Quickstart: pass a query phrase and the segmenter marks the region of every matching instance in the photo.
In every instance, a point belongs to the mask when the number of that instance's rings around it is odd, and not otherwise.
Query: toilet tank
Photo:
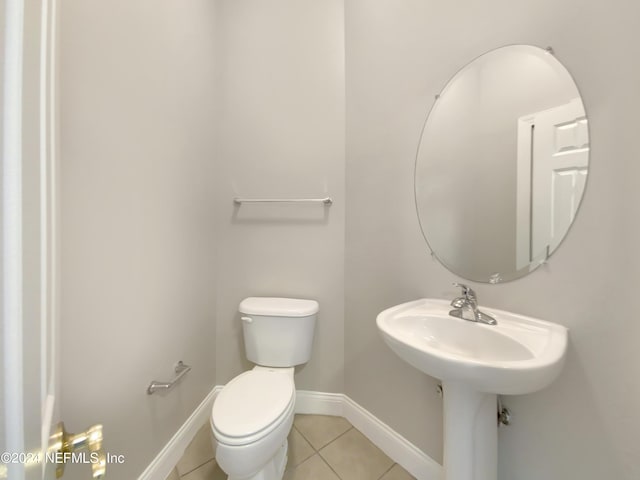
[[[249,360],[257,365],[273,367],[291,367],[305,363],[310,359],[317,313],[319,309],[318,302],[311,300],[265,297],[251,297],[243,300],[240,304],[239,309],[242,323],[246,355]]]

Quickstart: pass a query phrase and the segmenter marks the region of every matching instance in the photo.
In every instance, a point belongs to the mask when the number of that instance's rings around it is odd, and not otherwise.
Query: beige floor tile
[[[404,468],[397,464],[395,464],[389,471],[382,476],[380,480],[415,480],[415,477],[411,476]]]
[[[228,476],[224,473],[216,463],[215,460],[212,460],[200,466],[186,475],[181,477],[182,480],[227,480]]]
[[[174,467],[172,471],[166,479],[167,480],[180,480],[180,477],[176,468]]]
[[[309,442],[317,451],[326,445],[351,428],[351,424],[343,417],[319,415],[296,415],[294,422],[295,426],[298,430]]]
[[[356,429],[352,429],[322,449],[319,453],[336,473],[344,480],[372,480],[379,479],[394,463],[388,456],[374,445]]]
[[[317,453],[296,467],[286,470],[284,475],[283,480],[340,480],[339,478],[323,460]]]
[[[288,438],[288,458],[287,467],[293,467],[298,465],[308,458],[315,454],[314,450],[307,440],[299,433],[295,427],[291,431]]]
[[[213,459],[215,455],[212,444],[210,428],[208,421],[198,432],[190,444],[185,451],[182,457],[178,462],[176,466],[179,474],[183,476],[200,466]]]

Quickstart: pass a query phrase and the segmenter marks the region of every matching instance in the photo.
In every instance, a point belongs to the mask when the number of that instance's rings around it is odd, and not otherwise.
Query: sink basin
[[[406,362],[427,374],[445,381],[459,381],[479,392],[502,394],[522,394],[534,392],[548,386],[558,375],[562,369],[567,343],[567,329],[559,325],[544,321],[495,309],[482,308],[483,311],[495,317],[499,324],[493,326],[461,319],[448,315],[452,308],[447,300],[421,299],[396,306],[381,312],[377,318],[377,325],[385,341],[392,350]]]
[[[488,325],[465,320],[448,315],[451,308],[449,300],[421,299],[390,308],[378,314],[377,325],[385,342],[401,358],[424,373],[442,380],[444,417],[443,480],[497,480],[497,456],[498,434],[497,430],[498,394],[526,394],[545,388],[558,376],[562,368],[566,352],[568,332],[566,328],[552,323],[495,309],[480,308],[497,320],[497,325]]]
[[[495,309],[480,308],[497,320],[497,325],[487,325],[449,316],[450,302],[443,300],[421,299],[390,308],[378,314],[377,325],[385,342],[401,358],[424,373],[442,380],[444,417],[443,480],[497,480],[498,410],[497,394],[526,394],[545,388],[560,374],[565,358],[568,334],[566,328],[552,323]]]

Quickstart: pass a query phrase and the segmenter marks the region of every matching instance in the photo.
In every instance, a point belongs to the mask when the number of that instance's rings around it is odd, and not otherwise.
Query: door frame
[[[27,454],[46,453],[51,424],[59,416],[55,405],[56,391],[58,285],[57,196],[57,89],[56,72],[57,48],[57,0],[5,0],[1,19],[3,36],[0,42],[4,62],[0,67],[2,118],[0,141],[2,153],[1,175],[0,218],[0,301],[2,313],[2,347],[0,379],[3,395],[0,402],[1,427],[0,436],[2,451]],[[51,465],[41,461],[0,465],[0,474],[16,480],[51,478]]]

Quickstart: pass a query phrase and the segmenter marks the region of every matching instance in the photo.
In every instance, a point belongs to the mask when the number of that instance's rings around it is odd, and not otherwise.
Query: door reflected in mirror
[[[558,248],[574,220],[584,192],[588,170],[589,140],[587,117],[577,86],[567,70],[549,50],[523,44],[496,49],[477,58],[460,70],[447,84],[435,101],[424,127],[416,160],[415,179],[416,206],[423,233],[433,253],[452,272],[469,280],[494,283],[516,279],[534,270]]]

